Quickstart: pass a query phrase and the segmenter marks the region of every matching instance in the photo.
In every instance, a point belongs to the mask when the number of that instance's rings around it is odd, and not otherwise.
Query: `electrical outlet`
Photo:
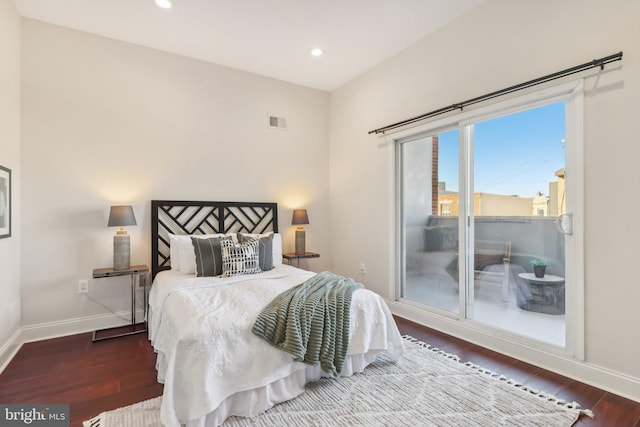
[[[88,293],[89,289],[89,281],[86,279],[82,279],[78,281],[78,293]]]
[[[360,274],[366,274],[366,266],[365,262],[361,262],[360,265]]]

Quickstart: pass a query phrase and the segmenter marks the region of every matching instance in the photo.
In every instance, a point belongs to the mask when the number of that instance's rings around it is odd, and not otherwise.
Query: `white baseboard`
[[[88,332],[99,329],[128,325],[130,323],[117,316],[130,317],[131,312],[127,311],[124,311],[113,314],[106,314],[58,321],[26,326],[22,326],[22,332],[21,341],[24,343]],[[136,318],[142,319],[143,313],[140,308],[136,313]]]
[[[82,333],[91,332],[95,330],[128,325],[130,323],[117,316],[130,317],[131,311],[123,311],[113,314],[108,314],[69,319],[32,325],[23,326],[16,331],[5,345],[0,350],[0,373],[4,370],[21,346],[25,343],[37,341]],[[140,308],[136,313],[136,319],[143,319],[143,312]]]
[[[472,343],[492,350],[601,389],[640,403],[640,378],[635,377],[586,362],[580,361],[566,356],[549,352],[509,340],[503,337],[486,333],[456,320],[446,318],[413,306],[394,301],[387,300],[388,305],[393,314]]]
[[[19,327],[12,335],[8,340],[0,349],[0,373],[2,373],[8,364],[12,359],[20,348],[22,344],[20,340],[21,330]]]

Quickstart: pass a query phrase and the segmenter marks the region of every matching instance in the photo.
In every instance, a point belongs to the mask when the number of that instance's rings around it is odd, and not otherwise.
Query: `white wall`
[[[22,113],[23,227],[22,266],[23,324],[27,327],[100,315],[109,312],[77,293],[77,280],[90,277],[93,268],[112,266],[112,237],[116,229],[106,227],[110,204],[133,204],[139,225],[128,229],[132,247],[132,264],[150,264],[150,199],[278,202],[285,251],[293,251],[294,227],[290,226],[292,208],[307,207],[311,223],[307,227],[307,249],[321,253],[320,259],[300,263],[316,271],[328,268],[328,155],[328,93],[264,77],[27,19],[22,21]],[[117,311],[129,309],[128,280],[102,279],[90,282],[90,295]],[[288,131],[271,130],[267,127],[269,114],[287,117]],[[90,324],[81,320],[80,327]]]
[[[3,359],[15,349],[15,340],[10,338],[19,330],[21,314],[20,291],[20,243],[21,239],[20,226],[21,199],[20,194],[20,49],[20,18],[11,0],[0,0],[0,165],[12,170],[12,236],[0,240],[0,367],[3,363]]]
[[[490,0],[389,60],[377,66],[331,94],[331,189],[332,235],[340,237],[340,244],[332,248],[334,271],[355,276],[360,262],[365,260],[369,270],[363,280],[367,286],[389,298],[394,298],[393,229],[393,149],[380,137],[366,134],[371,130],[391,123],[620,51],[625,51],[622,63],[611,64],[600,76],[586,80],[584,144],[585,168],[585,233],[586,362],[582,367],[594,367],[612,378],[619,374],[629,383],[640,384],[640,340],[636,340],[640,314],[637,307],[640,296],[636,267],[640,230],[635,224],[634,213],[640,210],[640,202],[634,197],[640,184],[638,165],[640,154],[636,125],[640,95],[640,28],[637,21],[640,11],[638,0],[552,0],[536,1]],[[629,213],[625,224],[615,225],[611,215]],[[486,335],[474,339],[485,344],[491,342]],[[623,211],[612,210],[612,206],[624,206]],[[640,399],[637,386],[633,398]],[[551,369],[563,370],[559,363]]]

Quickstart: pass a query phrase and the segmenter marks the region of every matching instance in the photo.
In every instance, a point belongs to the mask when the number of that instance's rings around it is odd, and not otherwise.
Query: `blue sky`
[[[548,196],[549,191],[549,182],[556,181],[555,172],[565,166],[564,140],[565,136],[565,102],[556,103],[478,123],[474,128],[475,148],[475,187],[474,192],[511,195],[517,194],[523,197],[532,197],[539,191]],[[445,181],[447,190],[458,191],[458,131],[452,131],[439,135],[439,181]]]

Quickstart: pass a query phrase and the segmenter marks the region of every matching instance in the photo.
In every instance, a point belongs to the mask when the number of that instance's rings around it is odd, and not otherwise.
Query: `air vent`
[[[287,128],[286,122],[286,118],[273,116],[269,116],[269,127],[273,129],[282,130],[286,130]]]

